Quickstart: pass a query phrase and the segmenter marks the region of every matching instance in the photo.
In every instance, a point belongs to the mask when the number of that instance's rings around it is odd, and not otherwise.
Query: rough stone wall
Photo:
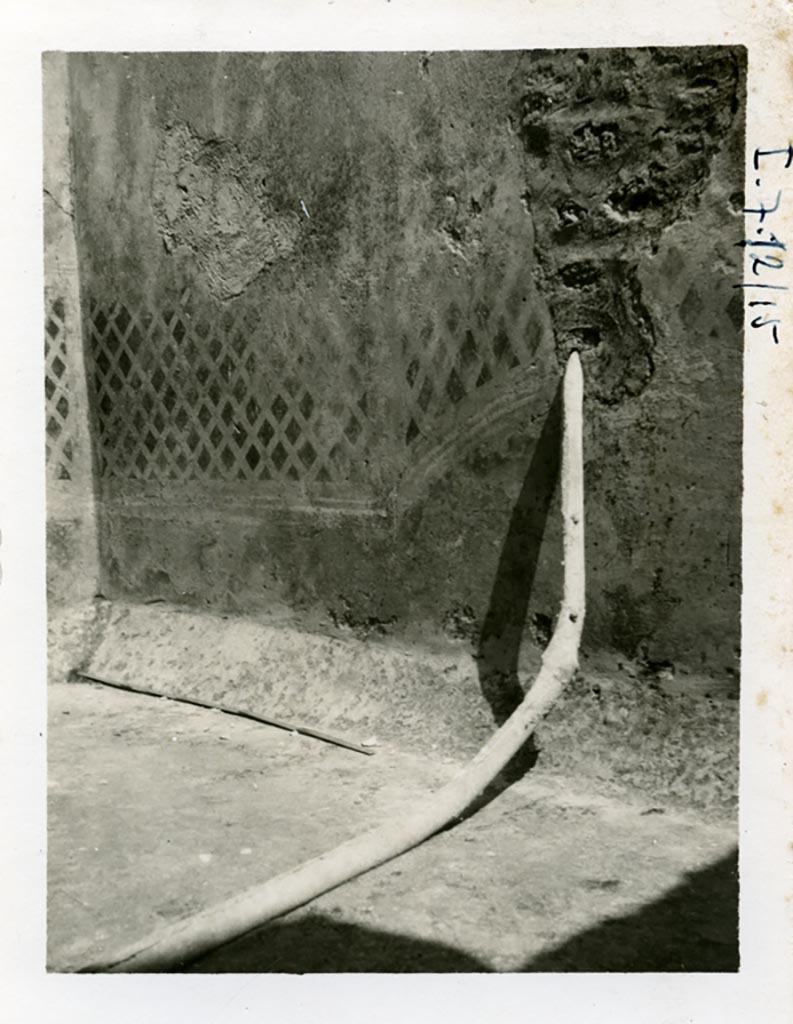
[[[705,49],[519,53],[72,55],[74,178],[86,343],[96,443],[103,594],[257,614],[330,632],[471,645],[479,656],[483,688],[494,709],[509,706],[521,641],[541,647],[552,625],[560,587],[557,475],[560,367],[571,347],[582,351],[587,383],[586,433],[588,597],[587,650],[615,652],[653,672],[705,672],[735,679],[738,658],[742,308],[736,292],[742,199],[744,54],[737,49]]]
[[[47,593],[51,608],[93,598],[97,589],[98,570],[92,456],[84,366],[78,270],[73,227],[68,116],[68,73],[65,55],[48,53],[43,58],[43,127],[44,161],[43,202],[45,282],[44,321],[47,511]]]

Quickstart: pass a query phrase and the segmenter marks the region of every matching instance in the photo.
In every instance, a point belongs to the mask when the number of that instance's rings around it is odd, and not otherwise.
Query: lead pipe
[[[387,823],[340,844],[329,851],[226,900],[154,932],[141,941],[103,961],[82,968],[82,972],[134,973],[175,971],[212,950],[243,935],[418,845],[465,811],[523,745],[542,717],[547,713],[577,669],[578,652],[585,611],[584,532],[582,427],[583,415],[583,379],[579,355],[573,351],[566,365],[563,388],[564,416],[561,477],[564,548],[564,592],[556,628],[543,656],[539,673],[517,709],[458,776],[433,795],[417,800],[417,810],[405,819]]]

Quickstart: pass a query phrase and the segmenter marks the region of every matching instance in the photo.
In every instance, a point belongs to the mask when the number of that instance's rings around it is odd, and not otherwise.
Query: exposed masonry
[[[637,273],[639,261],[648,250],[655,253],[663,228],[693,213],[711,172],[711,164],[738,110],[736,55],[722,51],[695,49],[681,53],[662,50],[561,53],[526,56],[512,79],[516,96],[513,123],[526,152],[528,190],[523,198],[534,219],[540,284],[552,310],[557,354],[562,365],[573,348],[584,355],[589,393],[608,405],[641,393],[653,375],[656,338]]]

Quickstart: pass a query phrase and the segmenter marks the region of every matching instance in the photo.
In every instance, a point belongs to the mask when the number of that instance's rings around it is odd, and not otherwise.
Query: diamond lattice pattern
[[[46,408],[46,458],[48,474],[59,480],[71,480],[73,471],[74,446],[73,420],[70,415],[69,379],[66,331],[65,300],[59,296],[47,301],[45,320],[45,386]]]
[[[541,341],[543,329],[535,303],[527,300],[525,279],[519,276],[499,291],[489,303],[482,299],[468,303],[453,299],[438,318],[428,319],[412,342],[404,339],[405,378],[408,394],[408,416],[404,441],[410,446],[419,437],[431,437],[436,417],[493,382],[497,382],[516,369],[530,365]]]
[[[280,341],[262,333],[250,313],[222,311],[207,319],[184,308],[154,312],[118,302],[108,307],[92,300],[89,305],[96,405],[100,431],[100,472],[103,478],[151,480],[275,480],[329,483],[354,480],[370,438],[366,393],[356,355],[339,351],[331,339],[319,337],[297,341],[291,335]],[[347,377],[359,383],[358,388],[328,386],[346,363]]]

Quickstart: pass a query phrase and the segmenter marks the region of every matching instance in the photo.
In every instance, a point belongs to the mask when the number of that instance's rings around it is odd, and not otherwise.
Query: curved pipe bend
[[[583,416],[583,379],[578,353],[573,352],[566,365],[564,381],[564,420],[561,475],[564,542],[564,594],[557,626],[542,659],[541,670],[518,708],[455,779],[424,801],[417,812],[404,821],[384,824],[265,882],[154,933],[104,962],[82,968],[84,972],[159,972],[177,969],[218,947],[245,934],[418,845],[463,812],[517,752],[563,690],[577,668],[579,644],[585,612],[582,420]]]

